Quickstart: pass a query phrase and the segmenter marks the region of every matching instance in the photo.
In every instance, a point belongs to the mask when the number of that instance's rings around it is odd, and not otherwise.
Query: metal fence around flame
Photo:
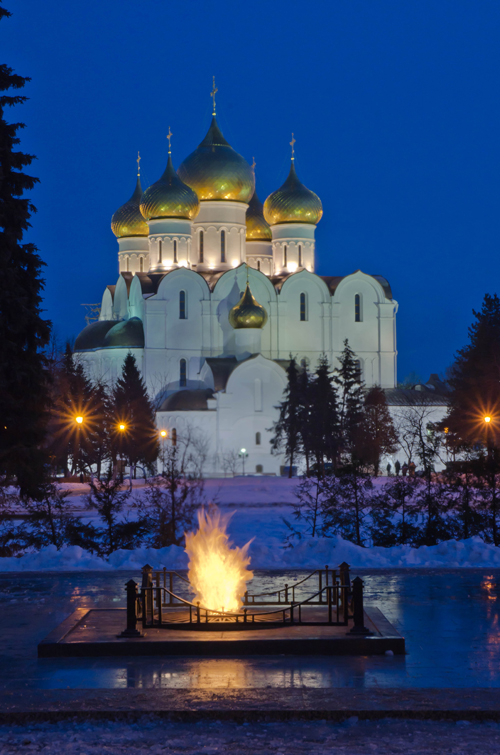
[[[227,612],[206,607],[182,597],[174,592],[174,577],[189,585],[189,581],[174,571],[154,570],[148,564],[143,568],[141,589],[132,579],[127,584],[127,627],[122,636],[140,636],[136,623],[142,624],[142,629],[151,628],[230,631],[235,630],[269,628],[287,625],[316,625],[347,626],[350,617],[363,616],[363,584],[359,576],[351,583],[348,564],[344,563],[337,569],[317,569],[305,578],[292,585],[286,584],[274,591],[259,594],[245,593],[242,609],[236,612]],[[317,587],[313,593],[302,599],[296,600],[296,589],[311,581],[317,580]],[[269,610],[257,610],[264,607],[274,607]]]

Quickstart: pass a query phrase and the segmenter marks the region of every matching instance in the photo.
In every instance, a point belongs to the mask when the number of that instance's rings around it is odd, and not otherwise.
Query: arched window
[[[283,252],[283,265],[286,269],[287,265],[287,245],[284,245]]]
[[[162,262],[162,240],[160,239],[158,243],[158,261],[160,265]]]
[[[301,267],[302,267],[302,246],[303,245],[299,244],[298,249],[298,266]]]
[[[174,446],[176,446],[177,442],[177,435],[176,428],[173,428],[171,432],[171,438],[173,447]]]
[[[187,364],[185,359],[181,359],[180,362],[180,376],[179,383],[180,387],[186,387],[187,383]]]
[[[263,472],[263,465],[259,465],[261,464],[257,465],[256,466],[256,473],[258,474],[262,474]]]
[[[255,441],[256,445],[261,445],[261,434],[260,432],[256,432]]]
[[[204,261],[204,233],[202,229],[199,233],[199,263],[203,263]]]
[[[355,365],[357,373],[357,378],[360,382],[362,379],[362,365],[361,360],[357,359],[355,361]]]
[[[126,259],[126,271],[128,272],[130,268],[130,261],[128,256]]]
[[[177,253],[177,240],[174,240],[173,243],[173,262],[176,263],[178,262]]]
[[[221,235],[220,239],[221,247],[221,263],[225,263],[226,261],[226,234],[225,230],[221,230]]]
[[[257,270],[260,271],[261,269],[261,262],[259,259],[257,262]]]
[[[144,259],[141,255],[140,260],[140,272],[143,272],[144,264]]]
[[[358,293],[355,296],[355,322],[361,322],[362,320],[361,303],[361,297]]]
[[[184,290],[179,291],[179,319],[187,319],[186,302],[186,294]]]
[[[306,321],[307,319],[306,293],[301,293],[300,296],[300,321]]]

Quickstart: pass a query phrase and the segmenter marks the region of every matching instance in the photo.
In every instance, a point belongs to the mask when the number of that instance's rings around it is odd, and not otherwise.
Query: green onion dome
[[[272,232],[269,225],[264,218],[263,210],[263,206],[255,190],[250,202],[246,214],[246,241],[258,241],[256,240],[268,241],[272,240]]]
[[[217,123],[214,115],[206,136],[194,152],[189,155],[179,167],[178,174],[182,180],[195,191],[201,201],[216,200],[228,200],[248,203],[254,192],[254,176],[251,168],[244,158],[235,151],[224,138]]]
[[[230,325],[235,329],[250,328],[263,328],[266,323],[268,318],[266,310],[258,303],[252,294],[248,282],[247,282],[245,290],[240,300],[230,311],[228,317]]]
[[[317,195],[305,187],[299,180],[296,173],[294,160],[292,159],[289,175],[283,185],[269,196],[264,203],[264,218],[271,226],[283,223],[302,223],[316,225],[321,219],[323,212],[321,201]]]
[[[170,153],[166,168],[160,179],[144,192],[140,206],[140,211],[146,220],[162,218],[174,218],[193,219],[199,213],[199,201],[195,192],[180,179],[174,169]]]
[[[148,236],[149,230],[147,224],[142,216],[139,208],[143,194],[140,179],[138,176],[136,187],[130,199],[116,211],[112,217],[111,224],[111,229],[117,238],[129,236]]]

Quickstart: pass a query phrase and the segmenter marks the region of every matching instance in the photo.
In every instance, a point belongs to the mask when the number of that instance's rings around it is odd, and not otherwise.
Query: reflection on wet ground
[[[124,585],[129,578],[139,579],[139,574],[130,572],[26,575],[0,574],[0,689],[193,687],[198,688],[289,687],[500,687],[500,634],[498,620],[500,601],[500,570],[418,570],[400,569],[368,573],[358,572],[365,580],[366,602],[377,606],[406,638],[407,657],[258,657],[241,659],[153,658],[37,660],[36,645],[77,607],[115,607],[124,605]],[[251,592],[267,591],[278,581],[291,584],[307,574],[301,571],[274,573],[256,571]]]

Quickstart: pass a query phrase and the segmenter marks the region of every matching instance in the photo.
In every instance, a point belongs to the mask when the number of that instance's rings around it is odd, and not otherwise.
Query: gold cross
[[[137,174],[139,178],[140,176],[140,164],[141,156],[140,158],[140,153],[138,150],[138,157],[136,161],[137,163],[138,168],[138,172]]]
[[[251,166],[251,169],[255,172],[256,163],[255,158],[254,156],[253,158],[253,162]]]
[[[166,137],[169,143],[169,151],[168,149],[169,155],[171,152],[171,137],[173,136],[173,132],[172,134],[170,126],[169,127],[169,131]]]
[[[292,158],[290,159],[294,160],[294,145],[296,142],[295,137],[294,139],[294,134],[292,131],[292,139],[290,143],[292,150]]]
[[[216,107],[215,96],[218,91],[218,90],[215,85],[215,76],[213,76],[213,88],[211,94],[211,96],[213,100],[213,114],[215,117],[216,113]]]

